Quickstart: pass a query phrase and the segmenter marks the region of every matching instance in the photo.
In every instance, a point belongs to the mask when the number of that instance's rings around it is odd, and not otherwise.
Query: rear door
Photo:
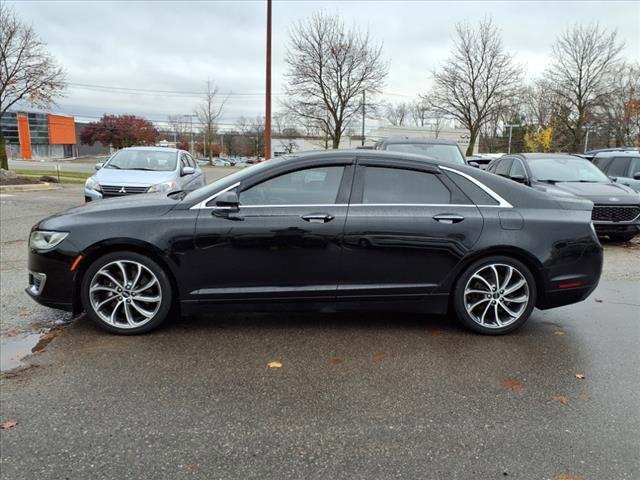
[[[478,209],[442,171],[432,165],[364,158],[359,159],[344,234],[344,253],[341,271],[343,277],[337,289],[340,297],[365,297],[418,295],[431,293],[443,282],[447,275],[477,241],[483,228],[483,219]]]

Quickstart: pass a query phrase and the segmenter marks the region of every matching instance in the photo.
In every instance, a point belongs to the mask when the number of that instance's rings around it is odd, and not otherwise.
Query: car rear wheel
[[[171,285],[166,273],[157,263],[145,256],[132,252],[115,252],[102,257],[91,264],[84,276],[81,288],[82,303],[87,314],[98,326],[113,333],[130,335],[144,333],[158,327],[166,318],[171,308],[172,296]]]
[[[522,263],[509,257],[499,256],[494,256],[475,262],[466,269],[456,283],[453,302],[457,318],[467,327],[479,333],[497,335],[508,333],[522,326],[529,318],[534,308],[537,293],[535,281],[529,269]]]

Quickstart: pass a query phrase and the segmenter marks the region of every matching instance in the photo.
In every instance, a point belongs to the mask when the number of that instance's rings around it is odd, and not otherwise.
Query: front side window
[[[508,158],[504,158],[506,159],[502,159],[496,168],[495,171],[496,174],[501,176],[508,177],[511,167],[512,163],[512,159]]]
[[[177,157],[175,151],[141,150],[121,150],[112,157],[104,167],[108,169],[133,170],[160,171],[172,171],[176,169]]]
[[[451,204],[451,193],[435,174],[411,170],[380,167],[365,167],[362,204]]]
[[[344,166],[330,166],[324,167],[311,168],[287,173],[265,181],[240,193],[240,204],[245,206],[258,205],[318,205],[335,204],[344,171]]]
[[[614,177],[626,177],[630,163],[631,158],[619,157],[614,157],[612,162],[607,172],[608,175]]]
[[[519,159],[514,159],[510,172],[510,177],[519,176],[525,178],[526,178],[526,172],[524,167],[522,163]]]

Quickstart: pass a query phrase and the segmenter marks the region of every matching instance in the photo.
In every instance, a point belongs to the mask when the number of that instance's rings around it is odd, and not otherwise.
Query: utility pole
[[[272,0],[267,0],[267,13],[266,62],[266,95],[265,116],[266,114],[265,123],[265,160],[271,158],[271,28],[272,6]]]
[[[361,146],[364,146],[365,142],[365,111],[366,95],[366,91],[363,90],[362,95],[362,123],[361,142]]]
[[[197,115],[191,114],[185,114],[182,116],[190,118],[190,128],[191,144],[191,148],[190,152],[193,157],[195,158],[194,140],[193,127],[193,118]]]

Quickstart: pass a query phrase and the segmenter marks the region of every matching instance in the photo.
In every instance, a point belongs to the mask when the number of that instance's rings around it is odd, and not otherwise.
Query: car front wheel
[[[457,317],[467,327],[479,333],[493,335],[498,335],[510,332],[522,326],[529,318],[534,308],[537,293],[535,281],[529,269],[522,263],[512,258],[501,256],[495,256],[476,261],[466,269],[456,283],[453,302]]]
[[[84,308],[90,318],[100,327],[110,332],[120,334],[138,334],[147,332],[159,326],[166,318],[171,308],[172,296],[171,285],[166,273],[156,262],[145,256],[132,252],[115,252],[101,257],[90,265],[83,278],[81,289],[81,297]]]

